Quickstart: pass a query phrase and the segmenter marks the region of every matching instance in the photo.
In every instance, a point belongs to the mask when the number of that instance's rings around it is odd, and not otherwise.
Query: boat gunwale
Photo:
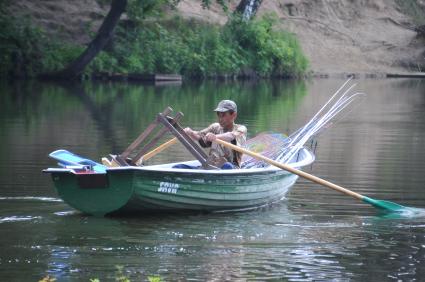
[[[143,166],[134,166],[112,167],[106,167],[106,173],[101,173],[97,172],[92,174],[106,174],[110,171],[146,171],[189,174],[212,175],[240,175],[275,172],[278,171],[283,171],[282,169],[271,165],[264,168],[251,168],[225,169],[208,170],[202,169],[194,169],[172,168],[173,165],[178,164],[201,164],[196,160],[189,161],[186,161],[162,164]],[[288,163],[289,167],[298,168],[310,165],[315,161],[315,155],[307,148],[304,147],[299,150],[305,155],[301,161],[297,161],[293,163]],[[46,173],[69,172],[78,175],[85,175],[77,172],[73,169],[67,168],[49,168],[42,171]]]

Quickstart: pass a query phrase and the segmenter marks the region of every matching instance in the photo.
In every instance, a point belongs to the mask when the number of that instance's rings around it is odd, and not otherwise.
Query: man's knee
[[[227,162],[223,164],[221,168],[222,169],[232,169],[236,168],[236,166],[229,162]]]

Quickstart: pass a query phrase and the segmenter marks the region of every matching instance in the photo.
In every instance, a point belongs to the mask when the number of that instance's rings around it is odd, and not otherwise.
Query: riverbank
[[[316,78],[338,78],[342,79],[352,77],[358,79],[376,79],[397,78],[416,78],[425,79],[425,73],[421,72],[412,72],[386,73],[382,72],[370,73],[349,73],[343,72],[345,73],[314,73],[309,76],[309,77]]]
[[[300,48],[309,62],[308,68],[302,76],[323,77],[343,77],[353,73],[356,77],[384,78],[389,74],[409,75],[422,72],[425,68],[425,39],[415,31],[415,26],[425,23],[422,16],[425,9],[424,1],[390,1],[372,0],[361,3],[343,0],[335,2],[296,0],[286,4],[276,1],[264,1],[259,9],[257,18],[273,12],[276,16],[275,30],[286,30],[297,37]],[[61,63],[58,56],[75,57],[90,40],[90,36],[96,31],[108,10],[109,6],[96,1],[87,1],[87,3],[69,2],[62,0],[47,3],[41,2],[36,5],[30,1],[24,0],[11,4],[11,15],[21,15],[26,19],[31,19],[34,25],[44,30],[47,38],[57,38],[66,43],[72,43],[81,47],[71,48],[64,46],[55,49],[56,55],[47,61],[56,64]],[[165,11],[169,15],[175,14],[191,22],[202,22],[216,25],[224,25],[228,18],[226,14],[217,4],[207,10],[202,8],[200,2],[194,0],[188,1],[180,1],[175,11]],[[218,75],[210,71],[204,76],[231,78],[235,76],[227,71],[220,70]],[[214,62],[208,57],[202,56],[191,59],[193,63],[203,57],[205,64],[200,68],[208,69]],[[109,67],[116,62],[104,56],[104,60],[99,60],[98,67]],[[253,75],[251,68],[240,68],[244,77]],[[230,1],[229,10],[233,10],[238,1]],[[124,54],[133,54],[132,50],[126,49]],[[159,73],[176,73],[171,70]],[[108,71],[122,73],[122,70]],[[124,16],[123,21],[128,19]]]
[[[81,78],[82,79],[87,79],[95,81],[120,81],[135,82],[158,85],[179,85],[184,81],[189,81],[199,80],[199,78],[189,77],[173,74],[151,74],[119,73],[96,73],[89,77]],[[399,78],[406,78],[425,79],[425,73],[417,73],[413,72],[409,73],[336,73],[332,74],[324,73],[313,73],[307,74],[302,77],[298,77],[298,79],[308,79],[312,78],[321,79],[345,79],[349,78],[360,79],[376,79]],[[250,76],[224,75],[215,75],[202,78],[202,80],[231,81],[236,81],[251,80],[255,81],[260,79],[265,81],[278,79],[292,79],[285,77],[259,77],[254,75]],[[51,81],[58,79],[52,78],[46,78],[40,77],[41,80]]]

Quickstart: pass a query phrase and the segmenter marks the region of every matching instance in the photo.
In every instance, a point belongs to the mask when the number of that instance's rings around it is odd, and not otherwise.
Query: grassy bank
[[[219,26],[178,18],[145,22],[138,24],[131,22],[123,22],[118,26],[113,40],[94,60],[85,70],[84,77],[90,77],[94,74],[102,72],[115,73],[167,73],[180,74],[187,77],[198,77],[202,78],[222,76],[298,77],[306,72],[308,63],[294,35],[274,28],[276,19],[270,15],[250,22],[235,18],[231,19],[227,25]],[[0,49],[1,56],[0,77],[34,77],[39,74],[61,69],[84,50],[84,46],[72,45],[47,36],[43,30],[33,26],[29,20],[16,19],[4,14],[0,14],[0,38],[2,42]]]

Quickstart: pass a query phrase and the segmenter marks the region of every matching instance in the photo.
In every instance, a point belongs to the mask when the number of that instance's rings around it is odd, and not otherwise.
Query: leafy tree
[[[110,39],[117,24],[122,14],[126,10],[127,4],[127,0],[112,0],[110,9],[108,13],[98,31],[95,37],[84,51],[77,59],[72,62],[64,69],[58,72],[51,74],[46,75],[50,76],[66,78],[74,78],[81,74],[86,66],[86,65],[90,63],[95,56],[103,49]]]
[[[82,54],[61,71],[42,75],[45,77],[66,78],[77,78],[84,70],[84,69],[106,45],[109,42],[122,14],[126,11],[129,16],[135,18],[143,17],[146,13],[164,5],[168,3],[173,5],[177,4],[180,0],[162,0],[158,1],[152,0],[112,0],[111,2],[110,9],[99,29],[96,35]],[[211,0],[201,0],[204,7],[207,8],[211,5]],[[224,0],[216,0],[217,3],[221,5],[224,9],[228,8]]]

